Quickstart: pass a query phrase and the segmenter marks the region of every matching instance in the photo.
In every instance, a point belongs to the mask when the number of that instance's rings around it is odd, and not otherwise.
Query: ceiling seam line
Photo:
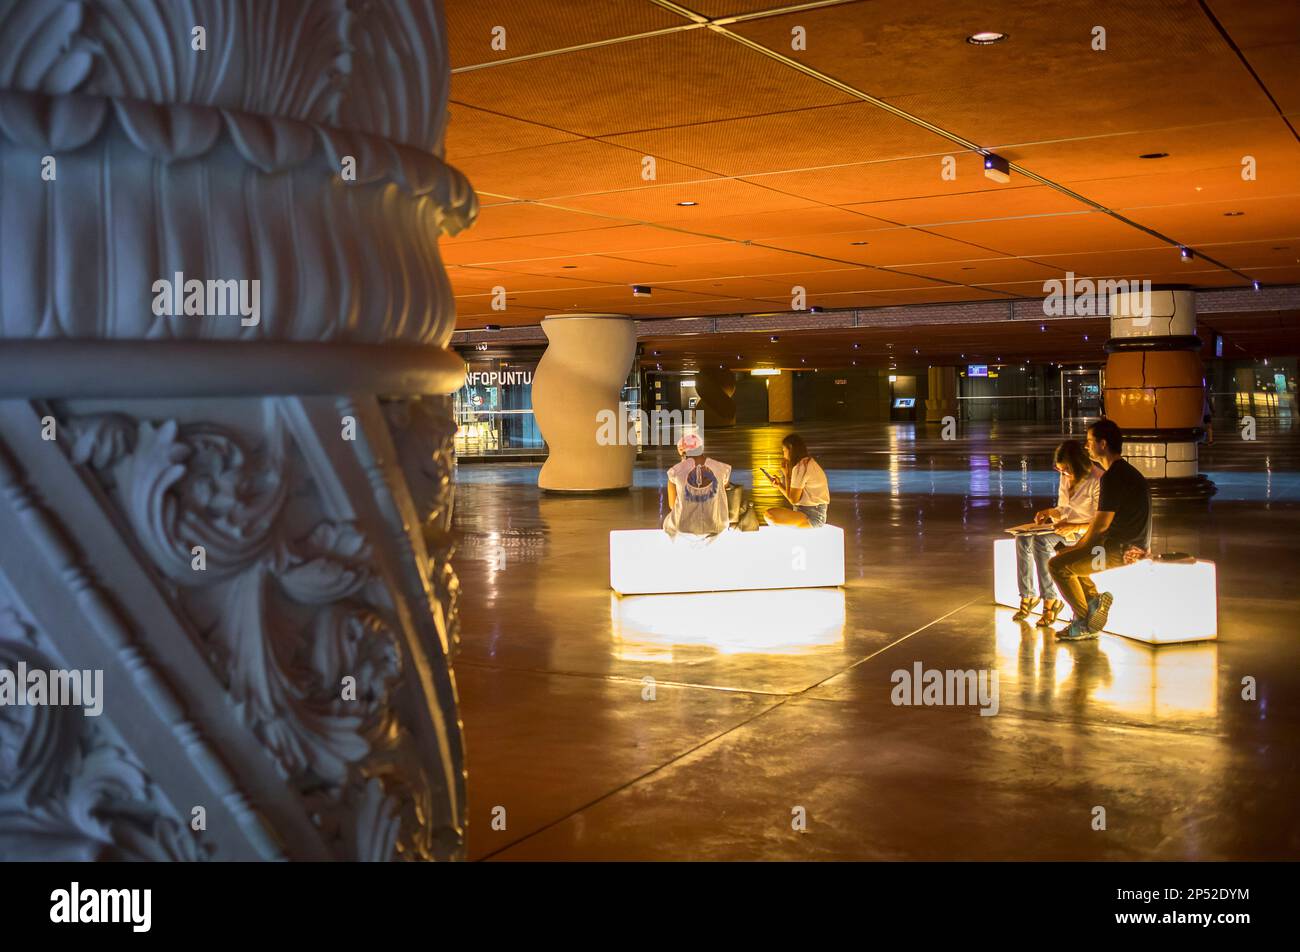
[[[1239,47],[1217,17],[1209,8],[1205,0],[1198,0],[1198,4],[1204,14],[1242,64],[1275,109],[1279,118],[1287,125],[1296,141],[1300,143],[1300,135],[1266,85],[1250,63],[1245,54]]]
[[[709,29],[810,77],[872,104],[897,117],[927,130],[971,151],[987,154],[988,150],[967,139],[905,111],[852,86],[722,27],[710,25]],[[1010,168],[1022,175],[1085,204],[1129,226],[1142,231],[1173,247],[1195,249],[1157,231],[1132,220],[1097,202],[1016,163],[1008,163]],[[1204,259],[1221,268],[1250,282],[1250,276],[1209,256],[1201,255]]]
[[[557,210],[587,214],[606,220],[615,221],[620,221],[628,225],[643,225],[676,234],[688,235],[692,237],[703,238],[752,247],[759,247],[764,249],[788,253],[839,264],[844,264],[851,268],[861,268],[875,270],[887,273],[904,273],[893,271],[886,266],[873,265],[818,255],[814,253],[774,247],[760,244],[756,245],[752,240],[735,239],[724,236],[692,231],[662,224],[638,219],[626,218],[615,218],[571,208],[545,201],[518,199],[513,199],[509,196],[499,195],[483,192],[494,197],[506,198],[512,201],[520,201]],[[562,252],[556,255],[533,259],[513,259],[517,260],[547,260],[571,257],[602,256],[602,252],[566,253]],[[936,280],[946,284],[963,287],[971,287],[959,282],[950,282],[943,279],[930,279],[926,280]],[[509,263],[509,259],[503,259],[501,263]],[[913,275],[907,274],[911,277],[925,277],[920,275]]]
[[[641,33],[609,38],[557,49],[540,51],[533,53],[452,68],[449,72],[453,75],[527,62],[578,52],[618,45],[629,42],[695,30],[706,27],[706,23],[691,22]]]

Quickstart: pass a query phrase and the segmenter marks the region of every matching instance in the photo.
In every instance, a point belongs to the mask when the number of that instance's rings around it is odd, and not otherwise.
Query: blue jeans
[[[1038,582],[1038,595],[1045,599],[1056,600],[1060,597],[1048,568],[1048,562],[1055,553],[1055,547],[1066,539],[1057,533],[1023,534],[1015,536],[1018,583],[1018,593],[1023,598],[1035,597],[1034,579],[1036,574]]]
[[[815,505],[795,505],[795,510],[804,514],[808,519],[811,527],[815,528],[825,525],[827,520],[828,502]]]

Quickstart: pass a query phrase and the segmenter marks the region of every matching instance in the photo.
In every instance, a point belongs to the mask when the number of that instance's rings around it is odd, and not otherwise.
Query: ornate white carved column
[[[619,314],[552,315],[541,323],[549,344],[534,374],[532,395],[536,422],[548,446],[548,459],[540,471],[538,483],[542,489],[561,491],[604,491],[631,487],[636,448],[631,442],[611,442],[598,439],[602,430],[599,413],[613,414],[616,429],[621,433],[625,423],[619,406],[621,389],[628,376],[635,352],[635,328],[631,319]]]
[[[365,4],[336,0],[308,3],[0,0],[0,653],[0,666],[103,671],[103,715],[60,706],[0,706],[0,858],[438,859],[464,856],[463,752],[449,656],[455,643],[457,584],[449,563],[454,429],[448,395],[462,383],[464,363],[447,349],[455,312],[436,240],[471,224],[478,208],[470,184],[441,158],[449,74],[441,6],[433,0]]]

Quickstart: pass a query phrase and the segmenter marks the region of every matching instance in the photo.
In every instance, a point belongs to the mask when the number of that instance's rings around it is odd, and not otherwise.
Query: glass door
[[[1061,374],[1061,420],[1096,419],[1102,415],[1101,396],[1102,390],[1101,371],[1097,369],[1067,370],[1062,369]]]

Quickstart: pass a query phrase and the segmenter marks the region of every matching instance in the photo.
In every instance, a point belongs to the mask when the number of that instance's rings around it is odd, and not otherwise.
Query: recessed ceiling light
[[[496,324],[486,324],[482,329],[489,332],[496,332],[501,330],[501,326]]]
[[[565,269],[574,269],[578,266],[572,265],[566,265],[562,266]]]
[[[775,335],[773,335],[769,337],[769,341],[774,343],[779,341],[779,337]]]
[[[1237,217],[1245,215],[1244,211],[1230,211],[1224,213],[1224,217]]]
[[[676,203],[678,206],[685,207],[692,207],[697,205],[698,203],[694,201],[683,201]]]
[[[1169,153],[1165,152],[1153,152],[1149,153],[1141,154],[1138,156],[1140,159],[1149,160],[1161,159],[1169,156]]]
[[[650,296],[652,292],[649,286],[632,285],[632,290],[633,296]]]
[[[870,243],[866,241],[854,241],[849,243],[852,246],[865,246]]]
[[[1194,253],[1191,248],[1184,247],[1180,247],[1180,258],[1183,263],[1190,263],[1194,258]]]
[[[980,31],[971,35],[966,38],[966,42],[973,45],[989,45],[1003,41],[1008,39],[1008,34],[994,31]]]

